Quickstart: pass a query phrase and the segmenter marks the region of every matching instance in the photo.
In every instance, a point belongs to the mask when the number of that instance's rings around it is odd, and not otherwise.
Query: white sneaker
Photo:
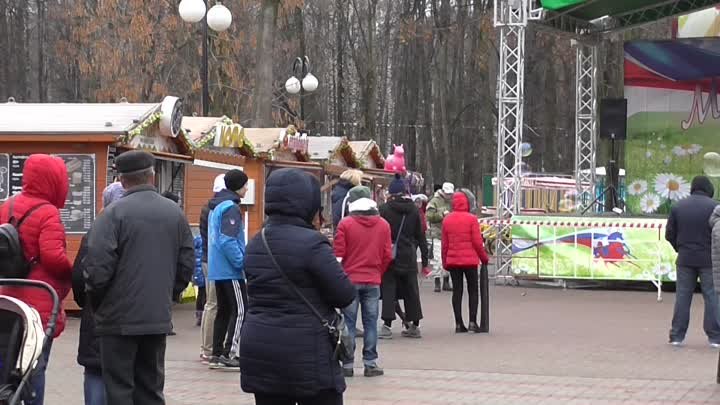
[[[716,349],[720,349],[720,343],[718,342],[709,341],[709,343],[710,347]]]
[[[392,331],[391,328],[385,325],[382,325],[378,331],[378,338],[381,339],[392,339],[393,337]]]
[[[669,345],[676,347],[680,347],[683,346],[683,341],[679,341],[675,340],[676,341],[671,341],[670,340]]]

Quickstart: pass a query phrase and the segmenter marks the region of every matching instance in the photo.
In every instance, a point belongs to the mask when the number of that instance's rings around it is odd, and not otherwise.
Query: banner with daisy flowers
[[[513,252],[512,269],[516,276],[563,279],[625,280],[640,281],[674,281],[676,255],[671,245],[664,240],[665,221],[661,219],[631,218],[607,218],[532,216],[514,216],[512,222],[512,238]]]
[[[625,95],[628,101],[628,135],[625,160],[628,211],[634,214],[668,214],[672,204],[689,196],[692,177],[703,174],[709,175],[719,190],[720,170],[720,109],[717,98],[720,73],[720,38],[693,38],[668,41],[638,41],[625,43]]]

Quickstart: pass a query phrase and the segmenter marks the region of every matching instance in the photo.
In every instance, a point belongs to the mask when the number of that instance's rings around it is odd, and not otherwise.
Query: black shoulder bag
[[[305,304],[318,319],[327,330],[334,350],[334,359],[341,362],[349,361],[353,356],[352,349],[353,345],[346,325],[342,313],[335,311],[335,316],[333,320],[326,320],[319,312],[307,299],[290,279],[278,263],[273,254],[266,239],[265,227],[261,231],[262,241],[274,266],[282,276],[294,292]]]

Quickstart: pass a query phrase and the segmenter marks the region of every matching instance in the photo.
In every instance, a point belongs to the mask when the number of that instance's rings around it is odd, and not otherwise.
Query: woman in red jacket
[[[35,261],[27,278],[46,282],[55,289],[61,301],[67,296],[71,287],[71,271],[72,265],[67,256],[65,228],[61,221],[59,209],[64,207],[69,187],[66,165],[61,158],[42,154],[34,154],[29,157],[24,165],[22,180],[22,192],[10,199],[0,207],[0,223],[7,223],[10,217],[21,218],[27,214],[27,218],[18,230],[26,259]],[[2,293],[16,297],[37,310],[46,328],[53,301],[45,291],[34,289],[17,289]],[[44,401],[45,375],[46,362],[41,365],[31,382],[37,396],[27,405],[42,405]],[[57,323],[55,337],[59,336],[65,328],[65,314],[61,307]]]
[[[476,216],[470,213],[470,200],[464,192],[460,191],[453,194],[452,212],[445,217],[442,228],[442,259],[443,267],[450,272],[453,286],[452,304],[456,322],[456,333],[464,333],[469,331],[464,324],[461,313],[463,289],[463,276],[467,280],[469,297],[469,305],[470,317],[469,330],[476,333],[480,333],[480,329],[477,323],[478,297],[478,266],[481,261],[484,265],[490,261],[484,248],[483,239]]]

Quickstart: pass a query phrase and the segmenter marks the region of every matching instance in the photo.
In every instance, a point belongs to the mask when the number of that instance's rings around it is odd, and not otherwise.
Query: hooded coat
[[[392,243],[397,243],[396,252],[396,257],[390,266],[390,271],[405,272],[417,272],[417,248],[420,247],[422,264],[423,268],[428,266],[428,247],[419,211],[415,204],[412,200],[405,198],[395,198],[380,207],[380,216],[384,218],[390,225],[392,237]],[[403,225],[403,217],[406,218]]]
[[[31,208],[40,207],[28,216],[19,230],[23,251],[28,260],[37,259],[37,263],[31,269],[27,279],[47,282],[56,290],[61,303],[55,336],[59,336],[64,329],[66,319],[62,301],[71,290],[72,265],[67,255],[65,228],[61,221],[59,210],[64,207],[69,188],[67,170],[64,162],[61,158],[40,154],[30,155],[24,166],[22,181],[22,193],[12,198],[13,211],[12,215],[16,218],[22,218]],[[0,293],[15,297],[26,303],[38,311],[46,327],[52,308],[52,301],[47,292],[33,288],[7,288]],[[10,202],[6,202],[0,209],[0,223],[8,222],[10,215]]]
[[[676,262],[678,266],[688,267],[707,268],[712,267],[711,252],[711,228],[708,221],[718,203],[712,199],[714,192],[714,187],[708,178],[704,176],[697,176],[692,182],[690,196],[680,201],[671,209],[666,228],[666,239],[673,247],[678,254]]]
[[[467,195],[463,192],[456,192],[453,197],[453,211],[444,220],[442,230],[442,262],[445,269],[455,269],[476,268],[480,263],[487,264],[489,259],[484,248],[483,239],[477,217],[470,213],[470,204]]]
[[[390,226],[384,219],[379,216],[376,210],[352,212],[350,216],[343,219],[339,225],[333,243],[335,253],[338,259],[342,259],[342,265],[353,284],[361,284],[380,285],[382,277],[392,260],[392,243]]]
[[[333,350],[327,329],[302,300],[296,295],[280,272],[276,269],[259,233],[247,243],[245,269],[249,299],[241,335],[240,352],[241,386],[245,392],[301,398],[314,396],[324,390],[344,391],[346,387],[339,362],[333,359]],[[267,181],[265,189],[265,212],[268,217],[264,227],[268,243],[273,255],[289,279],[325,319],[333,318],[336,308],[343,308],[351,303],[356,295],[355,288],[336,259],[329,241],[313,227],[312,222],[321,207],[320,185],[316,178],[298,169],[281,169],[273,172]]]

